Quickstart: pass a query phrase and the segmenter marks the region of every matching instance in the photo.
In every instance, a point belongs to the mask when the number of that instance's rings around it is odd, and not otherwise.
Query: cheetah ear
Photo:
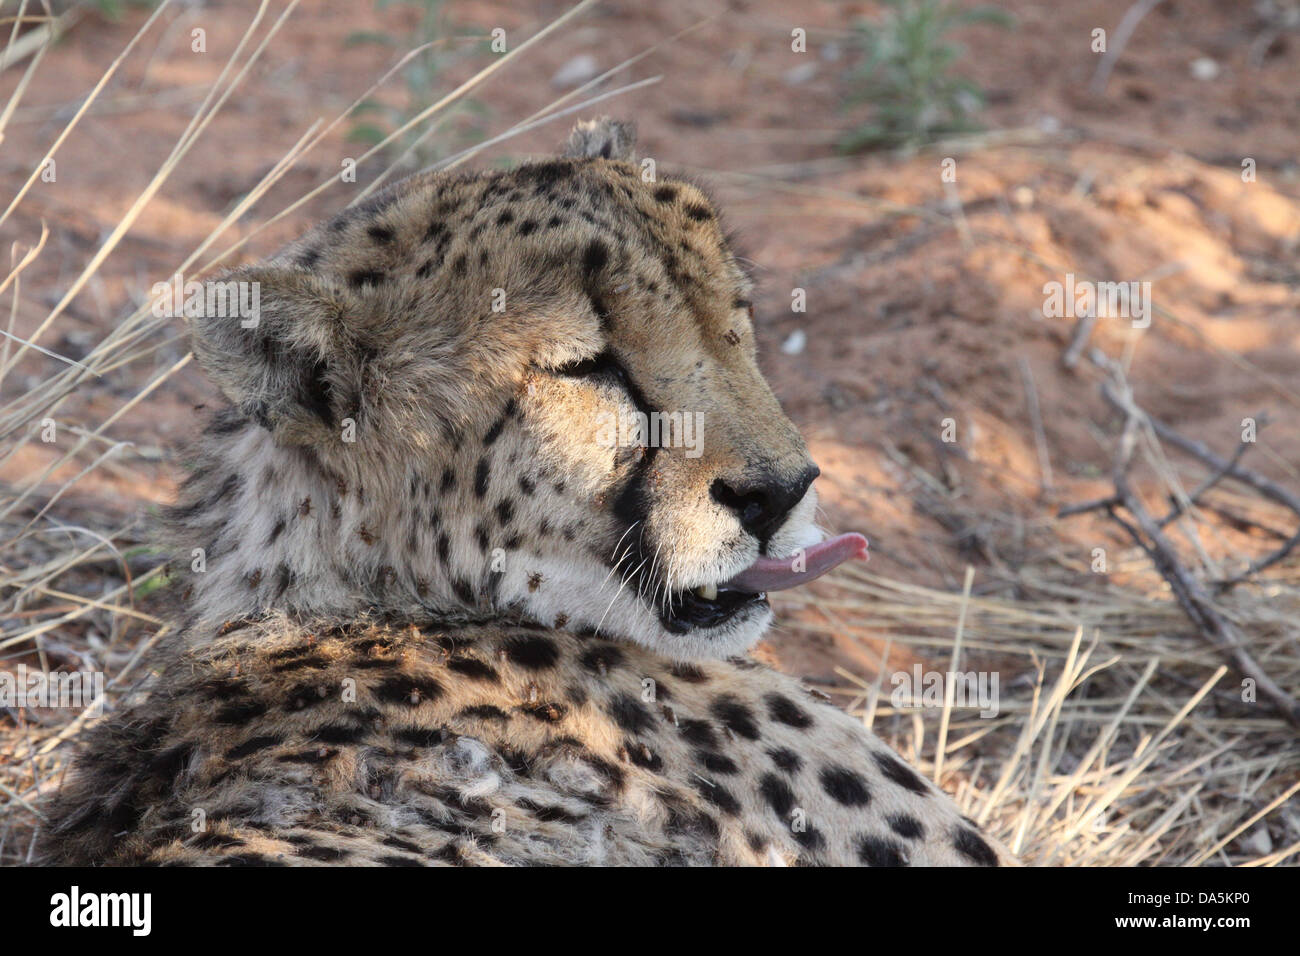
[[[565,156],[582,159],[595,159],[600,158],[633,162],[636,137],[635,124],[627,121],[613,120],[605,116],[595,120],[580,121],[570,133],[564,152]]]
[[[238,269],[204,285],[207,307],[190,311],[195,358],[211,379],[238,408],[272,432],[278,442],[288,445],[314,444],[337,437],[341,419],[357,413],[345,400],[359,397],[367,351],[351,339],[344,317],[358,309],[348,292],[300,270],[265,264]]]

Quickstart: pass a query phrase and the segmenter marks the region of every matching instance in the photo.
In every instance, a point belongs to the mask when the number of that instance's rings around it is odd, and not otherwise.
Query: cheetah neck
[[[168,514],[169,540],[190,616],[198,620],[225,621],[279,609],[299,617],[355,616],[371,612],[398,619],[485,619],[511,610],[493,605],[490,581],[480,581],[482,562],[471,560],[445,499],[436,508],[432,486],[440,479],[411,474],[396,488],[382,475],[356,466],[368,456],[360,452],[332,456],[328,462],[311,450],[277,445],[266,430],[248,421],[224,422],[220,419],[206,433],[192,474]]]

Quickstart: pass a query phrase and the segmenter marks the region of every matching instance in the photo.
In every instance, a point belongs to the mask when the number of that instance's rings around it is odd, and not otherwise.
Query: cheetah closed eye
[[[145,701],[88,733],[77,767],[51,807],[42,850],[50,862],[655,864],[659,863],[994,864],[1007,858],[953,804],[849,716],[745,656],[772,619],[764,592],[803,583],[866,551],[859,534],[824,539],[813,523],[817,469],[756,367],[749,281],[731,253],[710,200],[689,182],[643,182],[626,123],[580,123],[564,156],[494,173],[417,175],[317,228],[265,263],[231,272],[222,289],[256,288],[256,314],[194,318],[194,354],[230,401],[196,442],[194,470],[168,516],[169,545],[194,561],[173,571],[183,591],[181,635],[157,658],[160,674]]]

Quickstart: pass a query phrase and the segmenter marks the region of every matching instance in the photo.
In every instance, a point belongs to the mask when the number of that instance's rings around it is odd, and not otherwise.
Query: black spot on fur
[[[384,282],[388,276],[381,270],[356,270],[348,274],[347,281],[352,287],[359,288],[378,285]]]
[[[858,855],[862,863],[874,867],[897,867],[907,865],[907,856],[902,846],[895,841],[886,838],[868,835],[861,838]]]
[[[390,836],[385,838],[381,841],[383,845],[394,849],[398,849],[413,853],[418,853],[422,852],[420,847],[414,843],[394,836]]]
[[[734,761],[720,753],[704,750],[696,751],[695,757],[705,768],[714,773],[718,774],[733,775],[739,772],[739,767]]]
[[[624,751],[631,762],[638,766],[657,773],[663,769],[663,760],[647,746],[637,741],[624,741]]]
[[[520,635],[509,638],[504,645],[507,656],[514,663],[529,670],[540,670],[554,666],[559,657],[559,650],[553,641],[548,638],[534,635]]]
[[[473,588],[469,582],[463,578],[455,578],[452,582],[452,587],[453,591],[459,600],[468,605],[477,605],[476,595]]]
[[[245,697],[249,696],[250,692],[248,685],[242,681],[223,677],[211,681],[203,686],[202,692],[216,700],[227,700],[232,698]]]
[[[573,813],[558,806],[541,804],[525,798],[520,798],[516,802],[519,807],[528,811],[539,821],[548,822],[577,823],[585,819],[584,815]]]
[[[530,496],[534,494],[535,490],[535,485],[526,475],[520,475],[518,479],[518,483],[521,490],[526,496]]]
[[[322,669],[328,666],[328,659],[319,655],[314,655],[287,661],[274,666],[273,671],[277,673],[283,673],[305,668],[314,669]]]
[[[802,767],[802,759],[793,751],[786,748],[776,748],[768,751],[768,755],[779,768],[791,775],[797,774]]]
[[[297,855],[308,858],[328,862],[339,862],[350,855],[350,851],[342,848],[318,846],[309,846],[298,849]]]
[[[453,843],[449,844],[430,854],[430,858],[455,866],[466,866],[468,865],[462,854],[459,846]]]
[[[396,237],[393,229],[377,224],[368,227],[366,231],[369,236],[377,242],[382,243],[389,243]]]
[[[361,742],[367,733],[366,728],[350,724],[332,724],[318,728],[312,738],[323,743],[336,744],[353,744]]]
[[[324,702],[327,698],[327,694],[321,694],[322,686],[310,683],[301,683],[290,689],[287,695],[284,709],[293,711],[306,709]],[[355,666],[363,666],[360,661]],[[384,661],[386,665],[391,662]]]
[[[678,191],[677,187],[670,185],[660,185],[654,192],[654,197],[657,201],[666,203],[671,202],[676,198]]]
[[[695,665],[683,663],[678,663],[670,667],[669,672],[674,676],[682,680],[693,684],[706,683],[709,679],[706,673]]]
[[[421,867],[425,865],[422,860],[397,854],[392,854],[377,858],[377,862],[384,866],[401,867]]]
[[[685,207],[684,212],[691,220],[699,222],[707,221],[713,218],[712,211],[707,207],[701,204],[692,204]]]
[[[625,659],[622,650],[612,645],[593,647],[584,652],[580,659],[583,666],[594,673],[604,673],[621,665]]]
[[[275,735],[255,736],[244,743],[229,749],[224,758],[232,760],[245,757],[281,743],[283,738]]]
[[[487,458],[483,456],[479,461],[476,467],[474,491],[476,496],[481,498],[486,495],[489,485],[489,462]]]
[[[760,777],[760,792],[765,800],[780,817],[785,818],[794,810],[795,798],[792,789],[783,781],[775,775],[768,773]]]
[[[581,262],[585,281],[592,281],[608,262],[609,256],[609,251],[605,243],[598,239],[593,239],[586,247],[583,253]]]
[[[448,669],[472,679],[495,683],[499,681],[499,676],[496,670],[486,663],[475,658],[465,657],[456,657],[447,662]]]
[[[519,708],[526,714],[542,722],[553,723],[562,720],[567,714],[567,709],[564,704],[556,702],[544,702],[533,705],[526,705]]]
[[[231,474],[225,479],[212,499],[213,504],[219,503],[242,487],[243,481],[242,477],[237,474]]]
[[[540,162],[525,164],[515,172],[516,177],[524,181],[532,181],[535,186],[550,187],[557,185],[572,175],[576,169],[574,161],[559,158]]]
[[[697,746],[713,750],[718,748],[718,738],[713,728],[707,721],[694,719],[682,719],[679,723],[679,729],[684,739]]]
[[[205,849],[236,849],[247,845],[245,841],[233,836],[218,833],[214,831],[208,831],[190,839],[184,845],[190,848]]]
[[[522,222],[518,228],[518,234],[521,236],[528,236],[537,229],[537,222],[531,218]]]
[[[873,758],[881,770],[887,778],[914,793],[920,795],[929,795],[930,791],[927,785],[913,770],[891,754],[880,752],[873,752]]]
[[[758,740],[759,730],[751,710],[744,704],[730,696],[722,696],[715,700],[710,709],[713,714],[717,718],[734,733],[749,740]]]
[[[808,714],[787,698],[780,694],[772,693],[765,697],[769,715],[772,720],[800,729],[806,728],[812,725],[812,719]]]
[[[483,440],[484,446],[491,446],[500,436],[508,419],[504,414],[490,427]]]
[[[729,815],[738,815],[741,808],[739,802],[731,792],[716,784],[712,784],[695,778],[694,782],[695,788],[704,799],[716,806],[725,813]]]
[[[510,718],[508,713],[498,707],[488,704],[482,704],[464,708],[457,713],[456,717],[462,719],[474,719],[508,721]]]
[[[375,687],[373,692],[378,699],[390,704],[410,706],[417,706],[421,703],[434,700],[441,696],[443,689],[438,682],[429,678],[393,677],[385,680]]]
[[[275,584],[272,597],[278,599],[286,592],[293,582],[294,578],[294,573],[287,564],[282,562],[276,568]]]
[[[973,830],[962,827],[957,827],[954,836],[954,846],[960,853],[980,866],[994,867],[998,865],[997,855],[990,845],[978,834]]]
[[[719,840],[721,832],[717,821],[707,814],[685,808],[678,804],[668,804],[668,817],[664,825],[665,832],[672,834],[681,834],[702,836],[715,843]]]
[[[444,739],[441,729],[416,727],[399,729],[394,734],[394,738],[400,742],[413,747],[429,748],[440,745]]]
[[[911,839],[924,839],[924,826],[917,818],[909,814],[898,813],[887,816],[886,821],[892,830],[899,835]]]
[[[282,755],[276,759],[279,763],[322,764],[334,758],[338,752],[327,748],[315,748],[317,749]]]
[[[226,705],[219,710],[214,717],[216,723],[226,725],[236,725],[246,723],[260,716],[266,712],[267,706],[264,702],[257,700],[234,702]]]
[[[502,226],[507,225],[514,221],[514,215],[510,210],[506,210],[501,212],[497,219],[497,225]]]
[[[280,861],[256,853],[237,854],[220,856],[216,865],[224,867],[244,867],[259,866],[278,867],[288,865]]]
[[[654,719],[652,713],[640,701],[628,694],[620,694],[613,697],[609,702],[609,713],[620,727],[634,734],[638,734],[654,727]]]
[[[792,830],[792,835],[797,842],[806,849],[814,852],[821,849],[825,846],[825,838],[817,829],[806,824],[803,830]]]
[[[508,499],[504,499],[496,505],[496,511],[499,523],[504,527],[509,524],[513,517],[513,505]]]
[[[167,749],[154,756],[149,762],[148,768],[151,774],[169,782],[179,775],[191,758],[195,750],[194,745],[187,743],[183,743]]]
[[[870,793],[863,778],[852,771],[842,767],[825,767],[820,774],[820,779],[823,789],[834,799],[841,804],[848,806],[866,806],[870,800]]]

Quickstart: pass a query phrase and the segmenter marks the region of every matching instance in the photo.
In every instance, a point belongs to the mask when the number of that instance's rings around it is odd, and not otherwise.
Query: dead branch
[[[1300,497],[1259,474],[1242,466],[1240,460],[1248,445],[1241,443],[1231,459],[1226,459],[1212,451],[1202,443],[1184,436],[1166,424],[1142,411],[1142,415],[1159,438],[1199,460],[1215,471],[1189,499],[1193,503],[1202,494],[1225,477],[1230,477],[1254,489],[1267,498],[1285,507],[1300,517]],[[1216,587],[1223,590],[1248,580],[1260,572],[1282,561],[1300,545],[1299,530],[1272,553],[1252,563],[1242,573],[1215,582]],[[1102,384],[1102,397],[1113,407],[1127,415],[1127,409],[1108,382]],[[1179,515],[1172,512],[1161,523],[1161,528]]]
[[[1138,0],[1128,10],[1122,18],[1113,35],[1109,46],[1099,62],[1089,85],[1090,92],[1100,96],[1105,91],[1110,75],[1134,31],[1143,18],[1164,0]]]
[[[1103,509],[1146,554],[1170,587],[1178,603],[1194,626],[1238,672],[1254,681],[1261,692],[1289,722],[1300,727],[1300,705],[1275,682],[1248,651],[1236,626],[1221,613],[1203,584],[1181,563],[1177,550],[1163,531],[1164,524],[1178,516],[1187,505],[1177,506],[1164,522],[1155,520],[1130,485],[1128,477],[1141,425],[1146,422],[1162,438],[1174,433],[1166,426],[1161,426],[1134,403],[1120,370],[1113,365],[1108,365],[1116,383],[1103,382],[1102,393],[1107,402],[1124,414],[1125,419],[1112,473],[1114,495],[1061,510],[1061,516]],[[1198,497],[1224,477],[1251,475],[1251,487],[1272,484],[1239,465],[1240,449],[1231,461],[1223,459],[1199,444],[1178,436],[1179,441],[1170,441],[1215,468],[1215,473],[1195,491]],[[1273,485],[1273,490],[1288,498],[1289,493]],[[1119,508],[1132,517],[1131,521],[1120,514]],[[1300,533],[1288,545],[1300,540]]]

